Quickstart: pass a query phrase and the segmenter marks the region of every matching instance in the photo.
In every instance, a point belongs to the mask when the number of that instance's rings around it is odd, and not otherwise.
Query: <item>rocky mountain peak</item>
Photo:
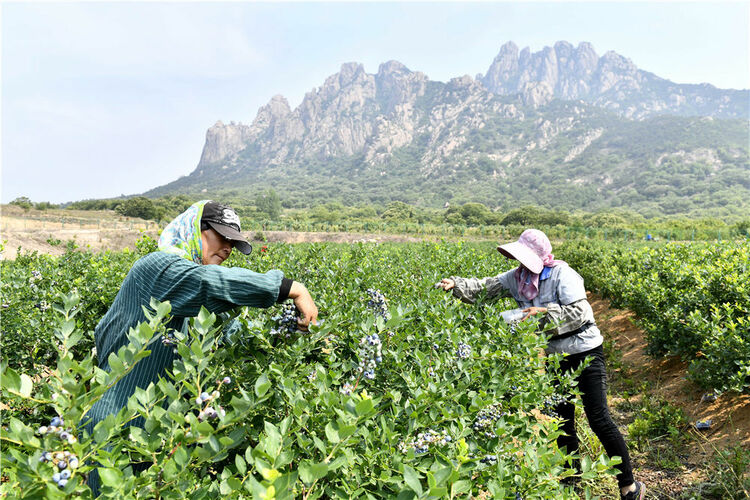
[[[581,42],[576,46],[566,41],[559,41],[536,52],[509,42],[503,44],[486,73],[475,78],[466,75],[451,79],[446,83],[430,81],[425,74],[411,70],[399,61],[392,60],[380,64],[376,74],[366,74],[363,64],[353,62],[345,63],[319,87],[307,93],[299,106],[293,111],[284,97],[278,94],[260,108],[251,126],[219,121],[207,131],[205,145],[199,166],[226,168],[247,161],[247,157],[260,158],[265,166],[280,166],[306,158],[322,159],[361,154],[369,166],[386,164],[398,148],[411,144],[417,138],[430,148],[420,160],[424,172],[435,172],[445,160],[465,146],[472,130],[487,126],[493,116],[522,120],[528,108],[540,108],[553,100],[582,101],[614,111],[628,118],[642,119],[659,114],[705,115],[721,117],[747,117],[749,91],[723,91],[708,85],[678,85],[638,69],[630,59],[611,51],[599,57],[590,42]],[[513,104],[495,98],[493,94],[518,96]],[[552,133],[563,125],[549,123],[547,133]],[[252,150],[242,157],[236,155],[250,143]]]
[[[640,119],[662,113],[691,115],[716,112],[723,116],[737,116],[737,111],[730,112],[729,108],[740,109],[743,104],[747,108],[747,92],[728,90],[721,96],[717,93],[706,94],[695,87],[681,86],[639,69],[631,60],[613,51],[608,51],[600,58],[590,43],[582,42],[576,47],[566,41],[558,41],[551,47],[546,47],[535,53],[526,47],[519,52],[517,46],[511,42],[504,44],[485,74],[478,78],[488,90],[498,95],[521,94],[522,100],[534,103],[541,102],[539,98],[545,87],[552,90],[554,98],[566,100],[582,100],[620,113],[628,117]],[[527,85],[536,82],[545,86]],[[728,99],[733,105],[725,106]]]
[[[247,125],[231,123],[227,125],[220,120],[207,130],[205,142],[200,162],[199,164],[213,163],[235,154],[246,147],[246,142],[250,137],[250,129]]]
[[[376,76],[379,78],[384,78],[390,76],[402,76],[411,72],[406,66],[398,61],[391,60],[386,62],[379,65],[378,71]]]

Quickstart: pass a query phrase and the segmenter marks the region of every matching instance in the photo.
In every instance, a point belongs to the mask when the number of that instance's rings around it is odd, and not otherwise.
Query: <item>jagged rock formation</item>
[[[247,125],[231,123],[227,126],[219,120],[215,125],[208,129],[206,136],[206,140],[199,164],[200,165],[214,163],[234,154],[245,148],[247,141],[251,139],[250,129]]]
[[[614,110],[624,116],[641,119],[659,114],[694,115],[703,115],[727,118],[748,117],[748,92],[737,90],[720,90],[708,84],[692,85],[680,85],[658,77],[651,73],[640,70],[628,59],[614,52],[610,51],[599,57],[590,43],[582,42],[576,47],[567,42],[562,41],[535,53],[531,53],[528,47],[521,50],[512,42],[506,42],[484,76],[480,76],[481,81],[490,91],[502,95],[524,93],[530,83],[544,84],[551,89],[555,98],[567,100],[582,100],[598,106]]]
[[[250,125],[218,123],[209,129],[199,165],[192,174],[148,194],[213,190],[227,186],[256,188],[260,183],[281,182],[296,175],[327,182],[340,178],[339,189],[346,185],[354,192],[366,180],[371,189],[380,189],[381,180],[400,174],[405,182],[429,184],[431,179],[463,188],[481,181],[486,194],[510,191],[517,176],[528,169],[567,168],[577,171],[565,177],[572,187],[598,183],[613,191],[633,188],[633,168],[654,168],[677,162],[719,162],[719,173],[728,160],[734,167],[747,164],[746,132],[743,147],[735,147],[747,125],[750,90],[720,90],[708,85],[678,85],[636,68],[631,61],[611,51],[599,57],[590,44],[561,42],[534,53],[508,42],[502,48],[485,75],[456,77],[445,83],[434,81],[394,60],[381,64],[376,74],[368,74],[360,63],[347,63],[306,96],[298,107],[292,110],[284,97],[276,95],[262,108]],[[425,202],[441,206],[450,198],[450,190]],[[686,120],[660,120],[659,115],[699,115]],[[689,136],[694,148],[685,149],[682,135]],[[744,122],[725,122],[724,118],[742,117]],[[633,135],[636,130],[645,135],[648,147],[642,145],[644,138]],[[618,155],[631,158],[612,165]],[[670,143],[681,144],[670,152]],[[725,140],[721,155],[718,143]],[[604,167],[611,171],[593,172]],[[532,193],[537,187],[525,186]],[[398,180],[391,181],[397,191]]]

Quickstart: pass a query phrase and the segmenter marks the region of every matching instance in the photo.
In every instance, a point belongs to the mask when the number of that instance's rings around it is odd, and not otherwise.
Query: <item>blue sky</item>
[[[611,50],[631,59],[638,67],[679,83],[707,82],[721,88],[750,88],[749,39],[750,9],[747,2],[612,2],[344,3],[269,3],[235,2],[223,3],[3,2],[2,11],[2,202],[26,195],[35,201],[61,202],[139,193],[192,172],[199,160],[207,128],[218,120],[251,123],[258,109],[277,93],[285,96],[293,107],[345,62],[361,62],[373,74],[381,62],[396,60],[439,81],[485,72],[503,43],[510,41],[536,51],[559,40],[591,42],[599,55]]]

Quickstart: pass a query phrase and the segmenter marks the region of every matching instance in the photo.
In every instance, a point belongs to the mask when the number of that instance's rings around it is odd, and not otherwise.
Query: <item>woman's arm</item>
[[[587,323],[593,322],[594,315],[590,304],[587,299],[582,299],[567,305],[561,305],[552,303],[547,305],[546,310],[546,317],[544,318],[542,327],[547,324],[551,324],[556,325],[556,331],[551,333],[557,335],[561,335],[576,330]]]
[[[486,298],[496,298],[509,296],[509,292],[503,284],[503,278],[505,273],[494,277],[476,278],[465,278],[454,276],[442,280],[436,285],[446,291],[452,290],[453,296],[467,303],[475,303],[477,298],[482,292],[486,291]]]
[[[587,299],[584,282],[578,273],[568,266],[564,266],[559,270],[557,288],[558,302],[545,304],[544,308],[528,308],[528,315],[544,312],[545,316],[540,323],[542,328],[548,324],[556,325],[556,330],[552,334],[559,335],[576,330],[585,324],[594,322],[593,311]]]

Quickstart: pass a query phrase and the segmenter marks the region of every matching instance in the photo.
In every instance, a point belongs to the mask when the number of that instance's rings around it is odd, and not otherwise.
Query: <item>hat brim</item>
[[[525,267],[535,274],[539,274],[543,269],[543,260],[532,250],[518,241],[498,246],[497,249],[500,253],[509,258],[517,260]]]
[[[210,221],[205,221],[210,227],[232,243],[234,248],[238,249],[242,253],[246,255],[251,253],[252,247],[250,243],[243,237],[241,233],[229,226]]]

